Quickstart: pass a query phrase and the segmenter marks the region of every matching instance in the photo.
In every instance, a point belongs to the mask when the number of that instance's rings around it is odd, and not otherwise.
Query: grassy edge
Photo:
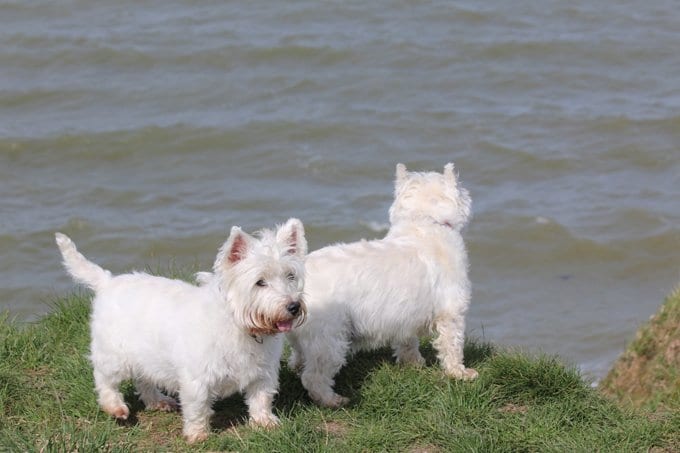
[[[388,349],[355,356],[337,377],[337,390],[353,400],[349,408],[336,411],[318,408],[309,401],[297,377],[282,365],[280,394],[274,408],[282,419],[282,428],[271,431],[253,430],[243,423],[247,412],[240,396],[217,402],[212,434],[206,442],[190,450],[307,451],[567,451],[649,451],[675,451],[680,440],[672,425],[679,422],[675,412],[655,416],[646,411],[621,407],[603,397],[586,383],[574,367],[566,366],[556,357],[504,349],[479,341],[467,341],[465,351],[466,363],[479,369],[481,378],[471,383],[451,381],[440,372],[430,342],[424,342],[421,348],[428,364],[422,369],[395,366]],[[145,412],[129,386],[124,390],[135,415],[127,425],[120,425],[99,411],[95,400],[90,368],[87,359],[89,296],[85,292],[56,301],[53,312],[38,322],[20,327],[5,316],[0,322],[0,450],[24,451],[79,450],[116,451],[183,451],[189,449],[181,438],[181,418],[176,414]]]
[[[607,375],[600,384],[600,389],[607,395],[624,404],[648,409],[658,412],[680,412],[680,287],[677,287],[666,299],[649,321],[642,325],[631,343],[616,361]]]

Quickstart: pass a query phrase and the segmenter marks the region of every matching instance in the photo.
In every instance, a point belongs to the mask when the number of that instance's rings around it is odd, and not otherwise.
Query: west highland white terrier
[[[286,335],[293,348],[288,367],[301,371],[301,381],[314,401],[330,408],[346,404],[349,400],[333,392],[334,377],[345,363],[348,355],[356,351],[392,345],[397,362],[424,365],[424,360],[419,351],[419,336],[435,331],[437,335],[433,342],[441,365],[447,375],[459,379],[473,379],[478,376],[476,371],[463,365],[465,316],[470,300],[467,254],[461,233],[471,214],[471,200],[467,190],[459,186],[452,163],[444,167],[443,174],[432,172],[408,172],[402,163],[396,166],[395,199],[389,211],[391,227],[384,239],[332,245],[310,253],[306,261],[305,299],[308,309],[308,318],[304,325]]]
[[[302,223],[296,219],[290,219],[275,231],[263,230],[256,239],[236,227],[232,228],[228,239],[220,249],[214,264],[213,278],[199,286],[181,281],[136,272],[115,276],[85,258],[67,236],[56,232],[56,240],[66,268],[75,280],[95,291],[91,319],[91,358],[98,401],[102,409],[118,419],[127,419],[129,411],[118,388],[122,380],[133,379],[137,391],[147,409],[169,410],[178,409],[177,400],[161,392],[178,393],[183,417],[183,433],[189,443],[204,440],[208,435],[213,400],[244,391],[252,425],[273,427],[280,422],[272,411],[273,396],[277,393],[279,367],[283,344],[283,335],[305,319],[306,308],[302,298],[304,283],[304,262],[307,246]]]

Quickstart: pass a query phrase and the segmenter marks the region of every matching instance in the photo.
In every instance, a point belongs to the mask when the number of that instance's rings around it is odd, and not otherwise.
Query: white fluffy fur
[[[438,333],[434,343],[442,367],[449,376],[461,379],[475,379],[477,371],[463,366],[464,319],[470,300],[467,253],[460,231],[468,221],[471,213],[471,201],[467,190],[459,186],[451,163],[445,166],[443,174],[407,172],[404,165],[398,164],[396,169],[395,200],[389,211],[391,227],[384,239],[328,246],[309,254],[306,263],[305,299],[309,312],[306,324],[286,335],[293,349],[289,362],[290,368],[301,370],[301,379],[311,398],[322,406],[337,407],[349,401],[333,391],[334,377],[346,361],[346,357],[354,351],[392,345],[398,362],[422,365],[424,360],[419,351],[419,337],[432,331]]]
[[[278,376],[283,337],[277,333],[289,331],[294,323],[303,321],[306,311],[302,298],[304,279],[304,259],[307,249],[303,226],[299,220],[291,219],[275,232],[264,230],[257,239],[235,227],[217,256],[213,269],[214,277],[197,286],[181,281],[138,273],[115,276],[85,258],[67,236],[56,232],[56,241],[62,254],[65,266],[74,279],[95,291],[91,320],[91,357],[98,400],[103,410],[120,419],[126,419],[130,413],[118,386],[125,379],[133,379],[142,400],[148,409],[172,410],[178,407],[176,400],[160,392],[178,393],[184,421],[183,433],[189,442],[206,439],[208,432],[213,400],[238,392],[245,392],[251,423],[267,427],[278,425],[278,418],[272,413],[272,400],[278,389]]]

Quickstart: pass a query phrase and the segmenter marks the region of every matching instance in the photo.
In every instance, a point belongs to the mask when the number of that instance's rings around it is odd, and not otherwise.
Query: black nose
[[[299,313],[300,309],[300,303],[298,302],[290,302],[286,307],[286,308],[291,315],[295,316]]]

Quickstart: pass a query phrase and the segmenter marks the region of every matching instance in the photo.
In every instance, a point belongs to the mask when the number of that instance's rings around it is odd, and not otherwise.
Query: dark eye
[[[256,285],[260,287],[264,287],[268,285],[264,279],[261,279],[256,282]]]
[[[292,272],[287,275],[288,280],[293,281],[296,279],[296,275]]]

